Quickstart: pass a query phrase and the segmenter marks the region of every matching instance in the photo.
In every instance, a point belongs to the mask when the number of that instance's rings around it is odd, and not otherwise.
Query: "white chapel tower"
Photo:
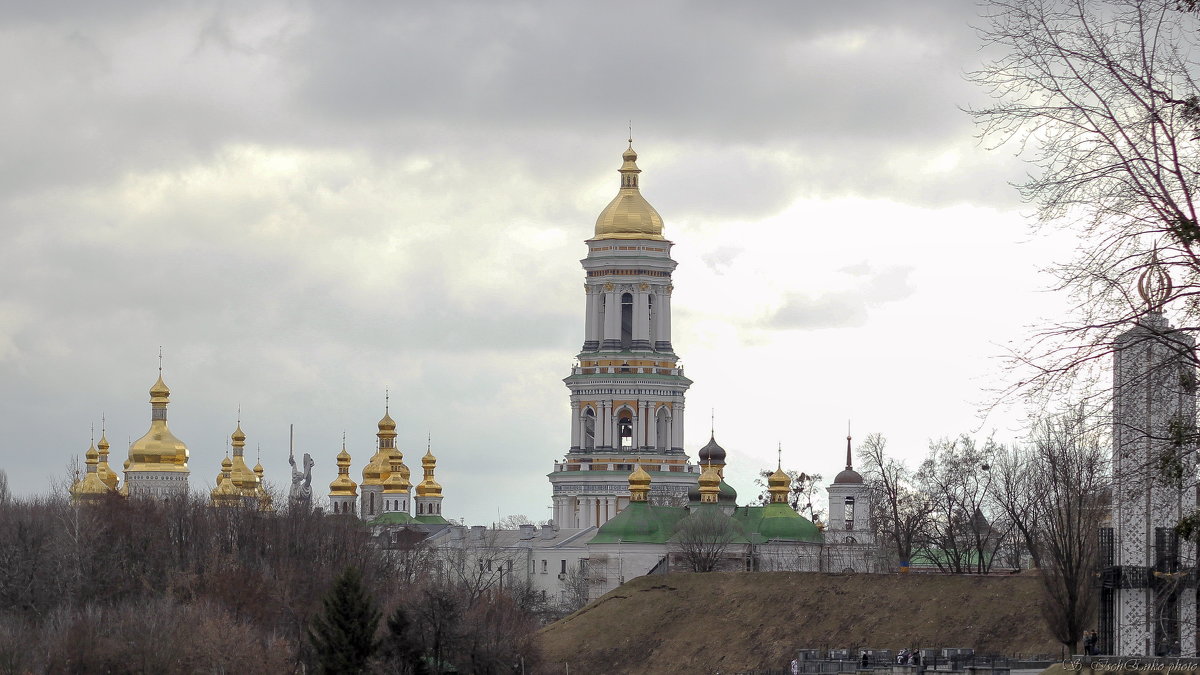
[[[554,522],[565,528],[601,526],[629,503],[628,475],[640,465],[652,475],[651,499],[686,499],[687,491],[696,484],[697,475],[684,452],[684,395],[691,383],[680,368],[671,341],[671,275],[677,264],[670,256],[671,243],[664,238],[662,218],[639,192],[637,154],[631,146],[624,152],[619,192],[597,219],[586,258],[581,261],[586,274],[584,344],[570,376],[564,380],[570,392],[571,448],[549,476],[553,490]]]

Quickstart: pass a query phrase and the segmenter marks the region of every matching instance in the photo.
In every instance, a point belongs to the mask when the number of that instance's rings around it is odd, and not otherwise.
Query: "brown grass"
[[[571,673],[707,673],[783,667],[797,648],[836,648],[973,647],[977,654],[1058,655],[1061,649],[1048,632],[1039,613],[1040,583],[1036,576],[867,575],[771,572],[656,575],[638,578],[609,593],[579,611],[543,629],[539,634],[548,673],[561,673],[569,663]]]

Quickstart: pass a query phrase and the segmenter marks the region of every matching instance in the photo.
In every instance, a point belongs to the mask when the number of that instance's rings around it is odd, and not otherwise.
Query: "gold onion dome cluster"
[[[86,472],[82,478],[72,486],[72,496],[76,499],[89,499],[98,498],[110,493],[111,491],[101,478],[97,472],[97,468],[99,461],[99,454],[95,446],[91,445],[87,451],[85,456]]]
[[[226,456],[221,463],[221,471],[218,475],[216,485],[211,493],[213,504],[230,505],[237,503],[251,506],[257,501],[259,507],[265,510],[270,510],[272,501],[263,484],[264,470],[260,462],[252,469],[247,466],[244,456],[246,436],[240,425],[240,419],[231,437],[233,458]]]
[[[182,441],[174,436],[168,428],[165,411],[170,393],[160,374],[156,382],[150,389],[150,400],[154,414],[149,431],[130,446],[126,471],[161,471],[184,472],[188,471],[187,463],[189,456],[188,448]]]
[[[211,497],[213,504],[221,506],[235,506],[241,503],[243,494],[236,485],[232,475],[234,463],[227,455],[221,462],[221,470],[218,483],[211,493]]]
[[[636,164],[637,154],[632,148],[630,140],[630,146],[623,154],[623,163],[619,171],[621,175],[621,185],[618,193],[597,218],[594,233],[594,239],[632,239],[665,240],[663,233],[663,220],[656,210],[643,198],[638,185],[638,175],[641,171]]]

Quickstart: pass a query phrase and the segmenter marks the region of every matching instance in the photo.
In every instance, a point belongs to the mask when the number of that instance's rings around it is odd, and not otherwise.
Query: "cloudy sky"
[[[402,448],[414,468],[430,435],[450,516],[481,524],[510,513],[549,518],[548,472],[570,443],[566,377],[584,330],[581,259],[596,216],[616,191],[627,122],[632,120],[644,194],[663,216],[677,258],[674,343],[692,380],[686,446],[692,454],[707,441],[712,409],[718,439],[730,453],[729,481],[745,495],[782,443],[784,466],[831,476],[840,469],[848,418],[857,437],[882,431],[896,454],[916,463],[932,438],[966,432],[1018,437],[1017,412],[979,420],[978,411],[1004,377],[998,356],[1058,306],[1038,270],[1059,252],[1052,240],[1030,234],[1023,207],[1007,183],[1025,172],[1011,151],[982,147],[963,108],[982,99],[962,75],[979,64],[975,6],[958,1],[824,3],[632,2],[132,2],[6,4],[0,15],[3,129],[0,133],[0,424],[6,440],[0,463],[19,494],[43,493],[85,451],[104,414],[115,466],[149,425],[148,393],[162,345],[172,430],[191,447],[192,486],[210,489],[238,415],[272,482],[286,489],[289,423],[296,427],[296,448],[316,458],[314,486],[325,493],[344,431],[358,480],[389,390]]]

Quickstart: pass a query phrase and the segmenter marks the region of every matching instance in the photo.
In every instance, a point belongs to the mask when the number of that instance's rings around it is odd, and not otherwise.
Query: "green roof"
[[[812,522],[797,513],[789,505],[776,503],[763,506],[752,506],[738,507],[732,516],[749,534],[752,541],[757,544],[771,540],[809,542],[819,543],[823,541],[823,534]]]
[[[445,518],[439,515],[419,515],[412,518],[415,522],[423,524],[449,524]]]
[[[387,512],[366,523],[371,526],[384,525],[395,525],[412,524],[417,522],[412,516],[407,513],[399,512]]]
[[[757,532],[766,540],[805,541],[819,543],[823,541],[822,533],[813,523],[796,512],[786,503],[773,503],[762,507],[763,513]]]
[[[638,501],[632,502],[618,514],[601,526],[589,543],[594,544],[617,543],[666,543],[672,535],[676,524],[687,515],[687,510],[681,507],[653,506],[647,502]]]

